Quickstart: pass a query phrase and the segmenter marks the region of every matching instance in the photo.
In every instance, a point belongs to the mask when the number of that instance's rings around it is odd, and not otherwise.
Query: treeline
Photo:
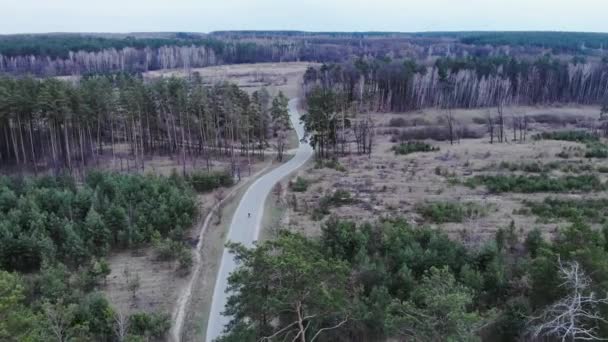
[[[223,64],[296,61],[342,62],[354,57],[376,57],[411,58],[419,61],[434,57],[464,57],[468,56],[485,57],[506,54],[513,56],[531,56],[546,52],[603,56],[603,48],[608,40],[607,35],[598,33],[531,32],[440,32],[424,33],[370,32],[342,33],[336,32],[262,31],[218,31],[208,35],[180,33],[172,34],[148,34],[121,38],[96,35],[62,34],[46,35],[20,35],[0,36],[0,73],[21,74],[32,74],[43,76],[122,72],[136,72],[172,68],[192,68]]]
[[[369,110],[380,111],[395,111],[399,112],[429,107],[446,107],[474,108],[509,104],[528,105],[559,103],[600,104],[607,95],[608,77],[608,64],[601,62],[587,62],[577,59],[565,61],[545,56],[532,61],[506,57],[494,57],[440,58],[431,66],[421,65],[410,59],[368,58],[361,58],[338,64],[326,64],[316,68],[309,68],[304,76],[306,90],[310,92],[316,87],[320,87],[338,92],[345,97],[346,101],[363,105]]]
[[[39,35],[25,36],[0,36],[0,73],[17,74],[33,74],[38,76],[79,75],[122,72],[135,73],[153,70],[179,68],[198,68],[212,65],[263,62],[297,61],[301,57],[298,48],[292,42],[272,41],[265,42],[229,40],[222,40],[207,38],[138,38],[128,37],[123,39],[73,35],[61,35],[43,36]]]
[[[422,60],[434,56],[464,56],[469,55],[484,56],[496,53],[498,49],[462,44],[455,40],[435,37],[419,37],[407,34],[366,32],[362,33],[312,33],[264,31],[250,32],[218,32],[208,35],[184,34],[151,34],[140,37],[110,38],[86,35],[21,35],[0,37],[0,72],[16,75],[31,74],[42,76],[122,72],[134,73],[169,68],[192,68],[223,64],[296,61],[341,62],[355,56],[381,57],[389,55],[399,58],[411,58]]]
[[[591,50],[602,50],[608,47],[608,34],[604,33],[578,32],[473,32],[464,34],[459,40],[464,44],[481,45],[492,45],[496,46],[505,45],[534,46],[552,50],[555,53],[575,53],[586,54]]]
[[[163,340],[171,324],[169,315],[157,313],[126,313],[112,307],[99,290],[112,270],[104,258],[111,251],[145,246],[153,242],[160,259],[166,257],[166,245],[181,246],[182,254],[189,255],[190,251],[184,240],[196,214],[195,196],[189,184],[180,176],[166,177],[115,174],[92,172],[82,185],[77,185],[75,179],[67,176],[56,177],[0,179],[0,341],[150,341]],[[139,274],[129,274],[125,271],[126,285],[135,299],[139,285]],[[185,258],[180,255],[180,266]]]
[[[112,49],[120,50],[129,47],[139,49],[148,48],[155,49],[165,46],[206,46],[221,51],[223,44],[218,40],[196,36],[192,36],[185,34],[177,34],[173,37],[145,38],[137,38],[132,36],[128,36],[124,38],[114,38],[75,34],[46,34],[34,35],[21,34],[17,35],[10,35],[0,36],[0,54],[7,57],[26,56],[28,55],[42,57],[59,58],[69,58],[71,52],[83,51],[86,52],[98,52],[103,50]]]
[[[539,230],[531,230],[524,239],[513,224],[498,231],[494,240],[477,249],[468,248],[436,230],[412,227],[402,220],[386,220],[372,224],[360,224],[332,219],[324,225],[321,238],[316,239],[285,232],[251,250],[236,243],[230,246],[241,265],[229,278],[231,293],[225,312],[233,317],[221,341],[257,341],[267,338],[300,341],[364,341],[393,339],[423,341],[485,341],[602,339],[608,337],[608,327],[604,318],[608,312],[605,259],[608,255],[607,230],[598,231],[579,222],[559,231],[551,242],[544,240]]]
[[[62,169],[83,170],[93,166],[97,167],[111,159],[113,165],[119,158],[121,167],[125,157],[127,170],[144,168],[147,157],[151,155],[168,155],[177,157],[185,173],[187,163],[195,168],[197,158],[203,158],[209,170],[212,158],[230,158],[233,173],[240,172],[238,160],[241,155],[248,158],[255,154],[263,156],[263,151],[268,145],[268,138],[289,126],[287,100],[281,93],[275,100],[264,90],[254,92],[251,96],[232,84],[204,85],[200,77],[159,79],[145,83],[141,78],[120,74],[113,76],[86,77],[77,82],[68,82],[52,79],[37,80],[32,78],[14,79],[0,77],[0,164],[6,167],[13,165],[19,170],[26,168],[35,172],[49,168],[57,172]]]

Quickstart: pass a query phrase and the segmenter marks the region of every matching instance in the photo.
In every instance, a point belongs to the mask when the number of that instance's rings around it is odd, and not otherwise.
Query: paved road
[[[301,142],[294,157],[284,164],[261,177],[250,186],[242,198],[232,219],[228,234],[228,240],[241,243],[249,247],[253,246],[253,242],[257,240],[260,232],[265,200],[275,184],[283,178],[303,165],[314,154],[311,146],[306,142]],[[225,291],[227,287],[227,279],[229,275],[237,267],[233,257],[225,248],[215,285],[207,328],[206,341],[210,342],[221,335],[225,325],[229,322],[229,318],[220,314],[224,309],[228,296]],[[304,129],[300,121],[300,116],[297,110],[297,99],[289,101],[290,117],[291,121],[300,139],[304,134]],[[252,217],[247,217],[250,212]]]

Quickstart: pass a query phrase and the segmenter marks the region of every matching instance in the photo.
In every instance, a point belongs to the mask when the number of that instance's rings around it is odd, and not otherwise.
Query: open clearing
[[[513,133],[508,122],[505,128],[509,143],[489,143],[489,135],[474,139],[464,139],[453,145],[446,141],[425,140],[431,145],[437,147],[439,151],[414,153],[406,155],[397,155],[390,149],[397,144],[394,137],[403,130],[426,127],[443,127],[443,112],[438,110],[427,110],[401,114],[373,114],[376,131],[372,156],[354,155],[339,158],[340,170],[324,167],[311,163],[291,178],[292,183],[299,176],[307,181],[309,187],[303,192],[291,191],[287,185],[280,200],[274,200],[284,211],[280,225],[310,235],[318,235],[324,221],[332,215],[357,222],[367,221],[380,217],[404,217],[413,224],[439,228],[470,245],[476,245],[493,238],[498,228],[506,228],[513,222],[518,231],[525,232],[537,226],[548,236],[566,222],[541,223],[538,218],[523,212],[523,200],[542,200],[547,197],[572,198],[605,197],[606,191],[595,192],[591,194],[503,193],[490,193],[484,186],[471,188],[462,184],[466,179],[483,174],[527,174],[521,171],[510,171],[500,167],[502,162],[517,163],[536,162],[540,164],[557,162],[561,165],[592,165],[595,169],[607,165],[605,159],[589,159],[573,156],[567,159],[558,158],[557,154],[565,150],[581,150],[585,145],[573,142],[549,140],[534,141],[531,137],[538,132],[581,128],[590,119],[597,119],[599,111],[598,107],[518,107],[505,109],[507,123],[510,119],[510,113],[525,113],[536,122],[530,123],[526,142],[511,141]],[[468,216],[461,222],[436,223],[430,222],[420,215],[416,207],[428,202],[449,202],[464,203],[471,202],[483,209],[483,214]],[[352,203],[332,207],[330,215],[313,219],[315,209],[322,197],[331,195],[338,190],[348,191],[353,199]],[[486,128],[482,121],[489,109],[454,110],[454,117],[469,129],[485,134]],[[402,118],[409,122],[405,127],[395,127],[390,124],[394,118]],[[553,170],[551,176],[566,175],[563,171]],[[604,182],[606,178],[604,173],[595,173]]]
[[[263,87],[267,88],[270,94],[274,96],[281,90],[288,98],[297,97],[300,93],[302,76],[308,67],[316,65],[315,63],[303,62],[288,62],[284,63],[262,63],[246,64],[224,65],[202,68],[197,68],[189,70],[178,69],[151,71],[144,74],[147,78],[160,77],[184,77],[191,73],[198,73],[206,84],[213,84],[227,81],[239,85],[241,88],[250,93]]]

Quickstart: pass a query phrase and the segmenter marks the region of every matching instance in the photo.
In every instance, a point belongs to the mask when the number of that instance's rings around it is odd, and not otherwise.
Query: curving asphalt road
[[[302,166],[313,155],[313,150],[309,144],[301,141],[294,157],[284,164],[261,177],[250,186],[242,198],[232,219],[229,229],[227,240],[241,243],[248,247],[252,246],[259,236],[265,201],[268,195],[277,182]],[[229,322],[229,318],[221,314],[224,310],[228,295],[226,292],[228,276],[237,266],[232,255],[225,248],[216,280],[207,328],[206,341],[210,342],[219,337],[222,333],[225,325]],[[293,99],[289,103],[290,118],[300,140],[304,135],[304,128],[300,120],[300,115],[297,110],[297,99]],[[252,217],[247,217],[250,212]]]

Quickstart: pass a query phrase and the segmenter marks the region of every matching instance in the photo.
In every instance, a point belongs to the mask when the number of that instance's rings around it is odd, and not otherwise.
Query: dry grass
[[[298,96],[300,92],[302,77],[307,68],[315,65],[314,63],[302,62],[289,62],[285,63],[263,63],[247,64],[225,65],[193,69],[189,71],[181,69],[150,71],[144,74],[146,78],[160,77],[184,77],[191,73],[199,73],[205,83],[212,84],[227,81],[238,85],[245,90],[250,93],[263,87],[267,88],[271,95],[276,95],[279,90],[284,92],[286,96],[290,98]]]
[[[390,150],[394,143],[390,141],[390,134],[381,134],[394,114],[379,114],[375,116],[378,133],[371,157],[354,155],[339,158],[340,163],[347,169],[346,173],[326,168],[316,169],[313,163],[293,177],[300,176],[310,180],[310,186],[305,193],[287,192],[286,199],[296,197],[297,211],[290,205],[282,224],[307,235],[318,235],[322,224],[327,217],[320,221],[313,220],[311,213],[321,197],[338,189],[350,191],[356,203],[331,209],[331,215],[359,222],[373,220],[382,216],[401,216],[407,218],[412,224],[436,226],[448,232],[450,236],[474,245],[493,238],[497,229],[508,226],[512,220],[519,231],[525,232],[537,226],[547,234],[554,232],[557,224],[539,224],[536,217],[517,214],[524,200],[542,200],[549,194],[490,194],[482,187],[473,189],[457,184],[450,180],[461,180],[480,174],[487,173],[487,169],[504,161],[513,162],[539,162],[564,161],[555,156],[565,147],[582,145],[560,141],[540,141],[512,142],[501,144],[490,144],[488,138],[462,140],[459,144],[451,145],[447,142],[426,141],[438,147],[441,151],[397,156]],[[489,209],[486,216],[469,219],[461,223],[432,224],[425,221],[414,209],[416,205],[426,201],[443,201],[474,202]],[[575,115],[582,118],[597,117],[599,112],[597,108],[588,107],[564,108],[516,108],[511,111],[549,114],[556,117]],[[479,117],[484,110],[459,110],[454,113],[458,121],[472,124],[472,118]],[[437,120],[442,111],[431,110],[399,115],[408,117],[419,116],[429,121]],[[552,124],[530,124],[532,131],[553,129]],[[605,196],[607,193],[596,193],[591,196]]]

